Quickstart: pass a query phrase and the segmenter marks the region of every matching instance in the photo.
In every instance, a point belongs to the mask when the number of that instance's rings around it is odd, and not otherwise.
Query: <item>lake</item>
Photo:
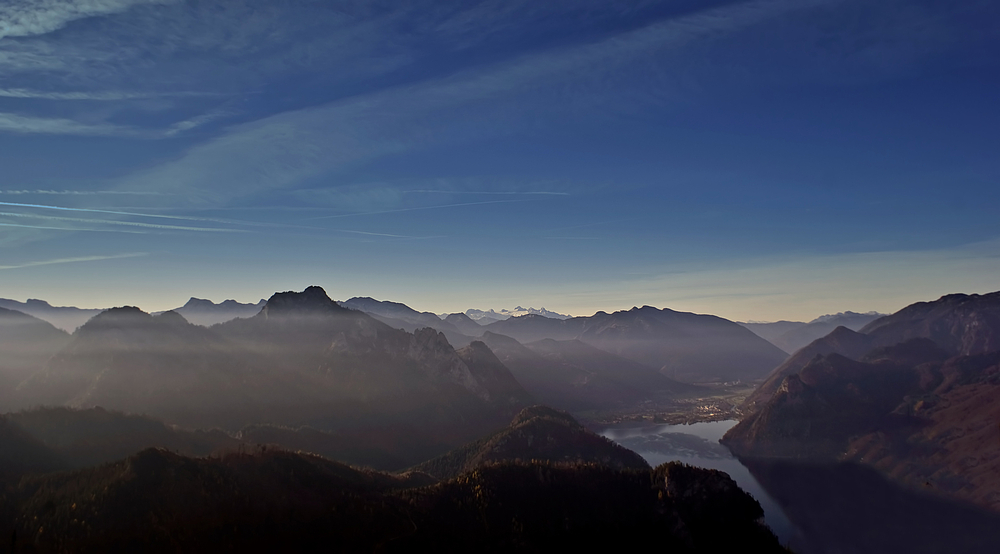
[[[775,532],[782,544],[790,544],[797,533],[782,509],[745,467],[718,441],[738,421],[728,421],[704,422],[687,425],[649,425],[625,424],[598,429],[598,433],[638,453],[653,467],[672,461],[679,461],[690,465],[723,471],[730,475],[742,488],[758,500],[765,513],[765,522]]]

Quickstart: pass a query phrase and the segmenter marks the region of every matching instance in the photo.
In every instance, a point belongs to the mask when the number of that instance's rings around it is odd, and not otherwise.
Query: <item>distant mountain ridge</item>
[[[599,312],[592,316],[557,320],[536,315],[528,315],[496,322],[483,327],[488,331],[513,338],[523,343],[534,342],[544,339],[563,340],[575,339],[622,357],[656,369],[669,378],[684,382],[751,380],[762,377],[788,356],[784,352],[744,327],[720,317],[644,306],[611,313]]]
[[[170,310],[182,315],[189,322],[196,325],[209,326],[235,319],[251,317],[257,314],[266,304],[266,300],[262,299],[257,304],[241,303],[234,300],[225,300],[217,304],[209,300],[191,297],[184,306]],[[164,312],[154,312],[154,316]]]
[[[92,317],[104,311],[104,309],[83,309],[75,307],[56,307],[43,300],[31,299],[23,302],[7,299],[0,299],[0,307],[21,312],[48,322],[56,327],[69,333],[73,332]]]
[[[538,309],[532,307],[526,308],[518,306],[511,310],[505,309],[498,311],[492,309],[486,310],[472,309],[466,310],[464,313],[472,319],[487,324],[494,321],[500,321],[508,319],[512,317],[518,317],[526,315],[538,315],[555,319],[568,319],[574,316],[556,313],[548,310],[543,307]]]
[[[444,319],[427,312],[418,312],[401,303],[374,300],[370,298],[353,298],[340,305],[362,311],[393,327],[413,331],[426,325],[443,332],[454,346],[464,346],[488,332],[513,338],[523,344],[548,339],[559,341],[577,340],[633,362],[637,362],[659,371],[668,378],[685,382],[712,381],[753,380],[761,377],[787,357],[786,353],[738,324],[716,316],[645,307],[611,313],[599,312],[592,316],[557,319],[538,314],[528,314],[483,324],[487,319],[476,321],[467,315],[451,314]]]
[[[826,335],[838,327],[842,326],[854,331],[858,331],[867,324],[885,315],[875,312],[860,313],[847,311],[834,314],[822,315],[807,323],[801,322],[781,321],[770,323],[760,322],[739,323],[791,355],[811,342]]]

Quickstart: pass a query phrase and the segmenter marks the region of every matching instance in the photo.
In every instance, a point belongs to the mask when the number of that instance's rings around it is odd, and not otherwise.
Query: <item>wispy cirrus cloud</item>
[[[110,101],[172,97],[196,97],[219,96],[223,93],[199,92],[178,92],[164,91],[160,92],[150,91],[139,92],[127,91],[46,91],[18,88],[0,88],[0,98],[10,98],[56,100]]]
[[[309,178],[391,154],[450,142],[508,134],[533,123],[533,114],[549,114],[555,105],[566,104],[570,110],[613,103],[617,73],[635,71],[635,65],[657,64],[657,56],[664,51],[679,48],[699,39],[710,39],[804,7],[819,5],[823,0],[804,2],[774,0],[730,5],[659,22],[592,43],[555,48],[500,63],[468,69],[446,77],[381,90],[314,107],[282,113],[230,128],[225,134],[193,148],[181,158],[123,179],[122,187],[176,192],[201,203],[220,204],[235,198],[288,187]],[[531,97],[538,95],[545,97],[543,102]]]
[[[52,221],[62,221],[76,223],[83,223],[95,225],[115,226],[166,231],[187,231],[221,233],[229,233],[248,232],[241,229],[201,227],[147,223],[121,220],[116,220],[58,216],[9,212],[0,212],[0,216],[7,217],[37,219]]]
[[[91,124],[81,123],[70,119],[23,116],[10,113],[0,113],[0,131],[27,134],[73,135],[84,136],[116,136],[139,137],[145,135],[142,131],[129,127],[105,123]]]
[[[97,255],[73,257],[28,261],[15,264],[0,265],[0,270],[18,269],[23,268],[50,265],[109,260],[131,258],[149,256],[148,252],[134,252],[112,255]]]
[[[45,34],[59,29],[72,21],[84,18],[115,13],[124,11],[136,5],[163,4],[175,2],[177,0],[5,0],[0,6],[0,39],[10,36],[17,37]]]

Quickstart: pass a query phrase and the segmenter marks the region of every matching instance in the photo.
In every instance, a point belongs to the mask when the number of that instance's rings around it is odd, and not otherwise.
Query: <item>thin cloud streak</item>
[[[455,194],[490,195],[542,195],[565,196],[570,196],[570,193],[565,192],[543,191],[528,191],[524,192],[512,191],[458,191],[442,190],[419,189],[415,190],[408,190],[400,191],[404,194],[411,193]]]
[[[25,134],[44,134],[90,136],[104,136],[141,137],[143,133],[133,128],[110,124],[84,124],[69,119],[55,118],[28,117],[10,113],[0,113],[0,131],[4,131]]]
[[[152,196],[171,196],[173,194],[153,191],[104,190],[91,191],[81,190],[45,190],[41,189],[33,190],[24,189],[20,190],[0,190],[0,194],[7,195],[78,195],[82,196],[97,195],[129,195]]]
[[[149,234],[148,232],[117,229],[102,229],[80,228],[56,227],[4,223],[0,223],[0,226],[7,227],[26,228],[44,230],[51,230],[71,232],[109,232],[133,234]]]
[[[20,88],[6,88],[0,90],[0,97],[13,98],[53,100],[114,101],[171,97],[202,97],[225,96],[225,93],[205,92],[137,92],[115,91],[69,92],[60,92],[42,91]]]
[[[135,252],[115,255],[99,256],[87,256],[68,258],[63,258],[22,263],[14,265],[0,265],[0,270],[7,269],[18,269],[22,268],[49,265],[95,261],[109,260],[131,258],[147,256],[147,252]]]
[[[306,220],[316,220],[338,218],[359,216],[385,214],[425,210],[449,208],[456,207],[481,205],[507,203],[527,202],[527,200],[497,200],[495,201],[490,201],[466,203],[462,203],[443,205],[408,208],[367,212],[344,214],[340,214],[308,218]]]
[[[30,214],[6,212],[0,212],[0,216],[41,219],[55,221],[65,221],[69,222],[124,226],[164,230],[194,231],[201,232],[244,233],[249,231],[237,229],[203,228],[201,227],[179,226],[145,223],[126,221],[104,220],[55,216],[35,214]]]

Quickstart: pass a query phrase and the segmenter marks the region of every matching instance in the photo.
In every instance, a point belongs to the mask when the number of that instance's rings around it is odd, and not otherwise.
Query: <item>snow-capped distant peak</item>
[[[505,320],[511,317],[517,317],[525,315],[537,315],[557,319],[568,319],[574,316],[553,312],[543,308],[536,309],[532,307],[526,308],[518,306],[513,309],[502,309],[498,311],[493,309],[486,310],[470,309],[464,313],[472,319],[478,321],[486,319],[499,320]]]

